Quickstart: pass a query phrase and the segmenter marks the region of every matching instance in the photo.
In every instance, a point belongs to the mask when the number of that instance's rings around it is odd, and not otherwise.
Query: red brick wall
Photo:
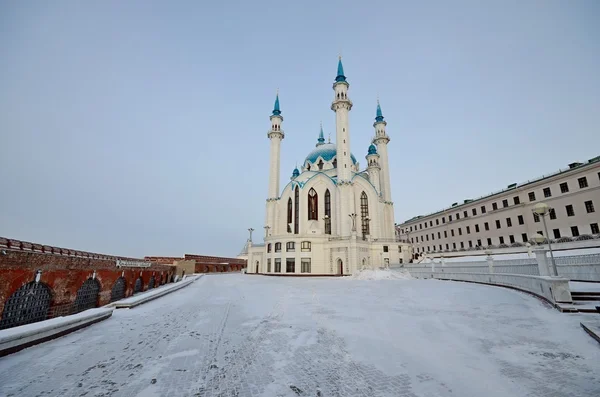
[[[101,287],[98,303],[99,306],[109,303],[113,284],[122,274],[127,281],[126,296],[132,295],[135,282],[141,273],[143,284],[143,290],[147,289],[150,278],[154,275],[156,284],[160,283],[160,278],[162,274],[168,281],[174,272],[174,268],[168,265],[154,264],[148,268],[124,268],[120,269],[116,267],[116,259],[131,259],[56,248],[42,253],[41,249],[34,251],[27,248],[36,244],[19,242],[0,238],[0,317],[7,299],[21,286],[35,279],[36,270],[42,270],[40,281],[49,286],[52,292],[51,313],[50,317],[67,314],[76,297],[77,291],[85,281],[96,271],[96,278],[99,282]]]

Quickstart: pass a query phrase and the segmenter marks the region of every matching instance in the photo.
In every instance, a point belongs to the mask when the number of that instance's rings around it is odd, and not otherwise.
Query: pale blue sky
[[[334,113],[329,109],[338,54],[341,50],[354,106],[351,113],[352,151],[362,164],[372,136],[377,94],[388,124],[392,192],[397,222],[443,208],[464,198],[474,198],[600,154],[600,2],[596,1],[338,1],[54,1],[0,1],[0,236],[85,250],[131,256],[199,254],[236,255],[244,244],[249,226],[263,236],[265,198],[267,194],[269,141],[266,137],[275,94],[279,86],[286,136],[282,146],[282,187],[294,168],[315,145],[321,119],[326,134],[334,131]]]

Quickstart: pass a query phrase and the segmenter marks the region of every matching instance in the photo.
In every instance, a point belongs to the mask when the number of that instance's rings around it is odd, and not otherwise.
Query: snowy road
[[[0,359],[0,396],[165,396],[324,396],[487,396],[600,396],[600,345],[585,334],[579,325],[579,320],[590,316],[561,314],[527,295],[510,290],[464,283],[429,280],[389,280],[369,281],[338,279],[294,279],[227,274],[208,276],[177,292],[131,310],[117,310],[111,319],[61,338]]]

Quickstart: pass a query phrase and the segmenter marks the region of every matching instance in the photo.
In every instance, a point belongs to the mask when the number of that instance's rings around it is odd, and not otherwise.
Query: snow
[[[250,276],[239,274],[206,275],[187,287],[132,310],[116,310],[110,319],[60,338],[0,359],[0,395],[29,396],[41,395],[80,396],[264,396],[444,396],[478,397],[533,396],[600,396],[600,350],[596,341],[587,335],[580,326],[590,315],[561,313],[529,295],[508,289],[474,284],[435,280],[324,278],[290,278]],[[374,278],[386,273],[374,272]]]
[[[567,250],[553,251],[553,255],[556,257],[573,256],[583,255],[600,254],[600,247],[593,248],[588,248]],[[534,259],[535,259],[535,253],[532,251],[531,255],[527,252],[507,254],[493,254],[492,257],[494,261],[501,260]],[[484,253],[480,255],[476,255],[453,257],[444,257],[444,263],[465,262],[485,262],[487,257]],[[437,257],[435,258],[426,258],[419,262],[421,264],[430,264],[432,261],[436,263],[441,263],[441,258]],[[536,247],[532,247],[533,250]]]
[[[412,279],[408,271],[404,270],[377,269],[377,270],[365,269],[349,277],[345,277],[345,279],[360,280],[407,280]]]
[[[594,282],[581,282],[569,281],[569,286],[571,290],[571,291],[578,292],[600,292],[600,283]]]
[[[177,290],[186,286],[202,276],[200,275],[198,276],[186,276],[181,280],[177,282],[167,284],[154,289],[137,294],[130,297],[112,303],[106,306],[127,307],[132,307],[142,303],[153,299],[168,293],[172,290]]]

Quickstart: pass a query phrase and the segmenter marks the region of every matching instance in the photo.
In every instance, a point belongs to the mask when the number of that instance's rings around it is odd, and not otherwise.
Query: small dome
[[[336,144],[332,143],[327,143],[319,145],[308,154],[305,160],[305,164],[307,162],[314,164],[320,156],[325,161],[331,161],[335,158],[337,153],[337,149]],[[353,164],[356,164],[356,159],[352,153],[351,158]]]
[[[295,168],[293,171],[292,177],[294,178],[299,176],[300,174],[298,168]]]
[[[377,150],[374,144],[371,144],[368,149],[368,155],[377,154]]]

